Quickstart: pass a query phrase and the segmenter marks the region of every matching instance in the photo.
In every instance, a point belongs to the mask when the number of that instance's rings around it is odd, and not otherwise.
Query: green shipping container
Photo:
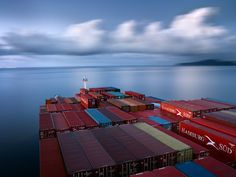
[[[177,151],[177,163],[179,163],[187,161],[192,160],[192,149],[191,147],[176,139],[161,131],[145,123],[136,123],[135,126],[153,137],[158,140],[175,150]]]

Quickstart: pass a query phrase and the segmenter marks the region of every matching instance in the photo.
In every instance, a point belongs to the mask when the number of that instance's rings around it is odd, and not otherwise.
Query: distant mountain
[[[213,59],[206,59],[208,60],[203,60],[194,62],[190,62],[182,63],[177,64],[177,66],[236,66],[236,62],[230,61],[225,61]]]

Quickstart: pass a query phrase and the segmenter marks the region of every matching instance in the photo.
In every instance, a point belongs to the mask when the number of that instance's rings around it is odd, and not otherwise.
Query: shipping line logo
[[[213,140],[207,135],[202,136],[193,132],[190,131],[184,128],[181,128],[181,132],[196,139],[205,143],[205,141],[207,146],[211,146],[215,148],[218,151],[222,151],[228,154],[232,154],[235,148],[235,144],[229,143],[228,144],[218,143]]]
[[[219,149],[216,145],[216,144],[211,138],[206,135],[204,136],[208,139],[209,143],[208,141],[206,145],[212,146],[216,149],[219,150]]]
[[[233,150],[235,147],[235,145],[231,143],[227,143],[230,145],[226,145],[221,143],[218,144],[212,140],[209,136],[205,135],[204,136],[208,139],[209,143],[208,141],[206,145],[213,146],[216,150],[221,151],[223,151],[229,154],[232,154]]]
[[[182,112],[177,109],[176,108],[177,114],[177,116],[179,116],[183,117]]]

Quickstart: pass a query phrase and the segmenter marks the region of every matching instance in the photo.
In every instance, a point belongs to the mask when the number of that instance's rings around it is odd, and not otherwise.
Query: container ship
[[[204,98],[191,100],[165,100],[133,91],[127,91],[121,92],[120,88],[110,87],[91,88],[87,89],[86,86],[72,97],[63,97],[59,96],[46,99],[45,104],[40,106],[39,121],[40,170],[40,177],[139,177],[232,177],[236,177],[236,151],[235,147],[236,143],[236,105],[231,104],[208,98]],[[84,82],[88,81],[84,78]]]

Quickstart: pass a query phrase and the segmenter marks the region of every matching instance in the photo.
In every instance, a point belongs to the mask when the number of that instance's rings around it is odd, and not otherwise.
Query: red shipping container
[[[55,129],[53,121],[51,117],[50,113],[42,113],[41,115],[40,113],[39,120],[39,129],[40,139],[45,138],[54,137],[56,136],[55,131]]]
[[[116,97],[116,96],[106,92],[102,92],[101,94],[106,98],[104,99],[115,99]]]
[[[64,103],[70,104],[73,104],[73,101],[69,98],[64,98],[63,102],[64,100]]]
[[[40,140],[40,177],[67,177],[66,172],[63,161],[60,151],[60,149],[56,138],[49,138],[51,139],[46,139]]]
[[[229,109],[236,108],[236,105],[234,105],[230,104],[217,101],[211,100],[212,99],[203,98],[202,100],[206,101],[213,104],[214,105],[220,109]]]
[[[57,111],[59,112],[64,111],[64,109],[60,103],[56,104],[55,103]]]
[[[137,121],[137,118],[136,118],[130,114],[120,110],[121,109],[119,109],[115,107],[111,106],[112,107],[106,107],[106,109],[107,109],[111,112],[118,116],[120,118],[128,123],[135,122]]]
[[[174,167],[175,166],[168,166],[166,167],[161,168],[157,169],[154,169],[153,172],[157,177],[188,177],[185,175]]]
[[[236,120],[235,116],[225,113],[219,112],[212,112],[214,113],[209,113],[204,115],[203,118],[213,121],[218,123],[223,124],[227,126],[229,126],[233,128],[236,128]]]
[[[141,100],[145,100],[145,95],[137,92],[131,91],[125,91],[124,93],[127,95],[129,95],[135,98],[137,98]]]
[[[87,94],[83,94],[83,96],[82,94],[80,98],[81,100],[81,104],[86,108],[97,108],[98,106],[98,100],[94,99],[94,98]]]
[[[194,162],[203,167],[212,173],[219,177],[236,177],[236,170],[230,167],[229,166],[222,163],[211,157],[207,157],[203,158],[194,160]]]
[[[161,109],[164,110],[165,110],[174,114],[178,116],[182,117],[191,118],[189,119],[193,118],[193,112],[187,110],[179,107],[177,107],[166,102],[161,102]]]
[[[54,126],[50,113],[42,113],[41,115],[40,113],[39,120],[40,120],[39,125],[40,130],[49,130],[54,129]]]
[[[64,131],[69,130],[69,126],[68,126],[67,122],[62,114],[63,113],[52,113],[52,115],[51,113],[52,117],[56,131]]]
[[[80,111],[84,110],[84,108],[81,104],[77,103],[78,104],[71,104],[72,110],[75,111]]]
[[[98,126],[98,124],[92,119],[83,111],[79,112],[76,112],[76,113],[80,119],[84,122],[86,127],[89,128],[93,128]]]
[[[67,104],[65,103],[60,105],[63,107],[64,111],[72,110],[72,108],[70,104]]]
[[[56,112],[57,110],[56,105],[54,104],[47,104],[47,111],[50,112]]]
[[[65,118],[66,119],[69,126],[72,130],[76,129],[80,130],[78,129],[83,129],[85,128],[85,124],[79,117],[76,113],[71,111],[66,111],[68,112],[63,112],[63,114]]]
[[[203,118],[198,118],[190,120],[201,125],[211,128],[226,134],[236,137],[236,129],[235,129],[231,127],[226,126],[222,124],[217,123]]]
[[[236,151],[235,147],[236,143],[236,139],[233,137],[223,133],[217,131],[198,124],[185,120],[187,121],[180,122],[180,131],[179,129],[180,134],[188,138],[189,138],[198,143],[201,144],[210,150],[210,154],[217,158],[217,159],[221,159],[223,161],[228,161],[228,162],[236,160]]]
[[[88,90],[84,88],[80,88],[80,94],[87,94],[88,92]]]

